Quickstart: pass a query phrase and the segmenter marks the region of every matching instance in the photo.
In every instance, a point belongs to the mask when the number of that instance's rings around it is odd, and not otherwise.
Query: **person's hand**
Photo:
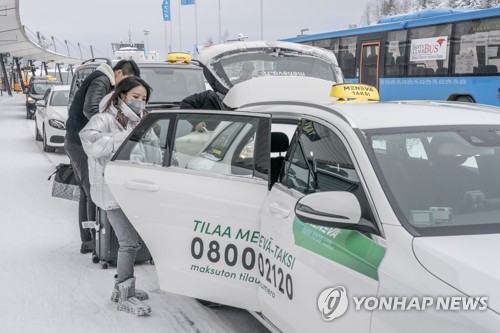
[[[196,131],[199,132],[204,132],[208,131],[206,127],[206,123],[202,121],[203,122],[198,123],[195,127]]]

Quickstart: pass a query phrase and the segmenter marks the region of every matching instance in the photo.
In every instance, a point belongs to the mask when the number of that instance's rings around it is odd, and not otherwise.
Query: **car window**
[[[285,183],[288,187],[293,188],[305,194],[314,192],[318,190],[325,191],[334,191],[339,190],[350,191],[356,188],[359,184],[359,179],[346,149],[339,137],[334,133],[323,125],[309,121],[304,121],[296,144],[295,150],[290,159],[285,163],[288,167],[288,172],[285,178]]]
[[[165,165],[165,160],[168,155],[167,146],[167,136],[169,128],[170,119],[159,119],[152,122],[145,122],[138,127],[128,139],[116,156],[115,160],[129,161],[135,163],[160,166]]]
[[[255,161],[254,157],[257,131],[259,127],[259,118],[240,116],[229,116],[222,114],[181,114],[178,119],[175,136],[173,166],[211,173],[228,175],[255,176]]]
[[[297,130],[286,158],[279,180],[284,186],[306,194],[322,191],[347,191],[356,196],[360,205],[362,218],[372,223],[373,227],[377,229],[374,216],[364,189],[344,143],[336,133],[324,125],[308,120],[304,120]]]
[[[67,106],[68,104],[69,95],[69,91],[55,91],[52,93],[51,100],[51,105],[56,106]]]

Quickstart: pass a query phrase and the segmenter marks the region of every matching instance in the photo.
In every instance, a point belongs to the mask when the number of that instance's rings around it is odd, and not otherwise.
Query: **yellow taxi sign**
[[[192,56],[188,53],[178,52],[174,52],[176,53],[168,53],[167,56],[167,61],[172,63],[177,62],[183,62],[188,63],[192,60]]]
[[[378,90],[374,87],[369,85],[363,84],[337,84],[333,85],[330,93],[330,97],[336,97],[340,101],[356,100],[357,101],[379,101],[379,95]]]
[[[57,81],[57,78],[54,77],[50,75],[46,75],[47,80],[50,81]]]

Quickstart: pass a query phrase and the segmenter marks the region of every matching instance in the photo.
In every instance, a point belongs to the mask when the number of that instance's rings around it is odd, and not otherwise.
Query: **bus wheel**
[[[469,96],[459,96],[454,100],[460,102],[475,103],[473,99]]]

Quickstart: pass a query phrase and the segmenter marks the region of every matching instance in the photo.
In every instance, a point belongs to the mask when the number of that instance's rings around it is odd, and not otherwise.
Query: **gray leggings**
[[[123,212],[120,207],[116,209],[108,210],[106,212],[110,223],[117,237],[119,245],[117,260],[117,268],[118,282],[120,283],[134,276],[134,265],[137,253],[141,246],[138,235],[135,229]]]

